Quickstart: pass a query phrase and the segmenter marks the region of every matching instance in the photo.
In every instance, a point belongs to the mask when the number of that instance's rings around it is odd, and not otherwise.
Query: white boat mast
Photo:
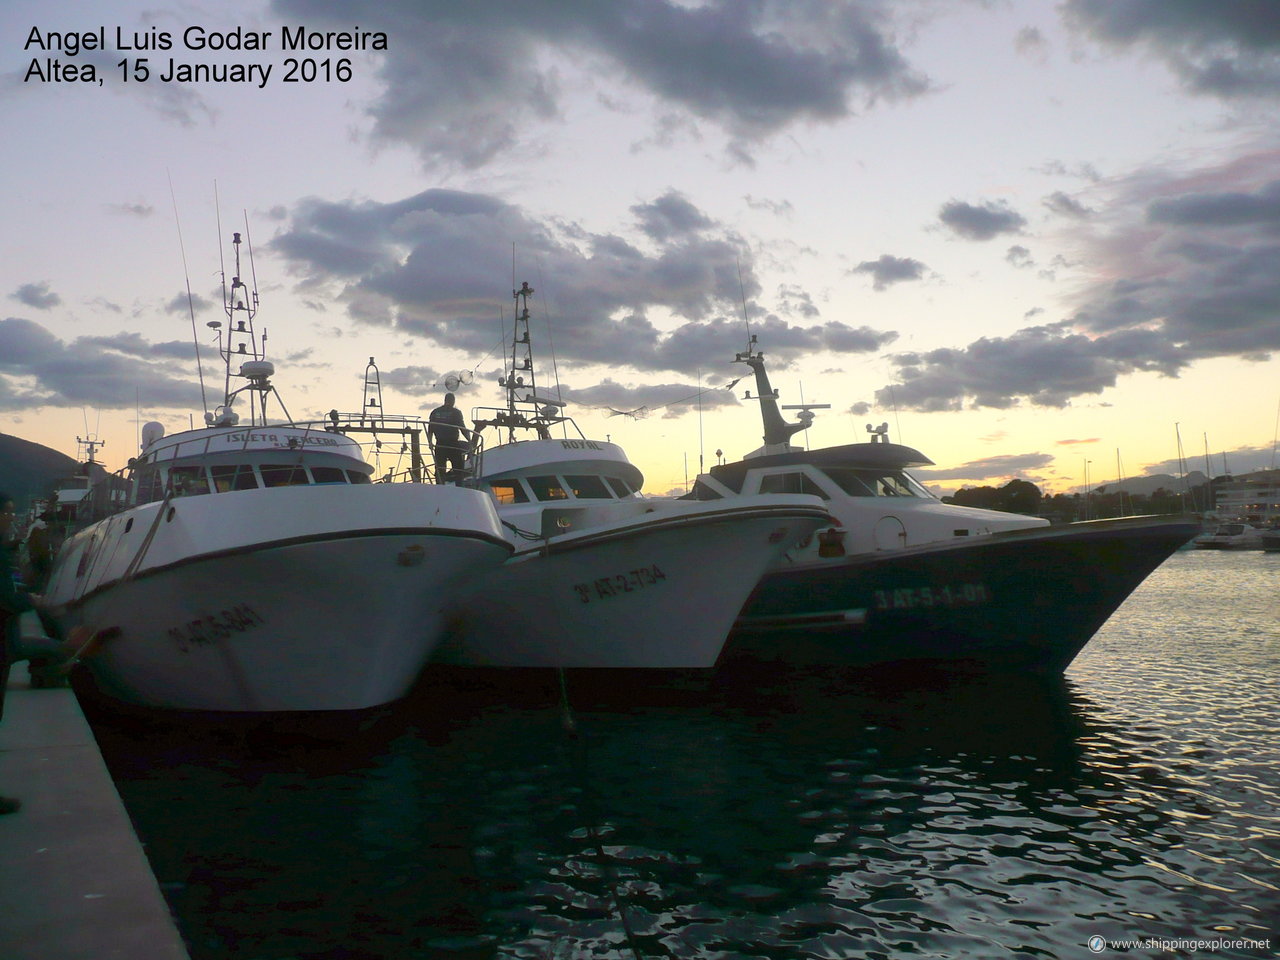
[[[796,452],[801,449],[790,444],[789,440],[792,435],[808,428],[815,418],[814,409],[829,409],[830,404],[810,404],[788,405],[781,409],[800,410],[797,422],[789,423],[784,420],[777,402],[779,395],[771,386],[765,367],[764,354],[755,349],[757,337],[751,334],[747,352],[735,354],[735,361],[747,364],[754,372],[759,396],[753,397],[748,389],[743,398],[759,400],[764,429],[764,446],[743,457],[748,458],[783,453]]]
[[[473,418],[477,432],[490,425],[508,429],[507,442],[514,442],[516,430],[521,429],[533,430],[539,439],[550,439],[550,428],[569,419],[561,413],[565,404],[560,401],[539,397],[537,393],[528,301],[535,291],[526,280],[513,294],[515,305],[513,331],[507,371],[497,384],[506,391],[506,410],[482,409],[476,412],[495,414],[489,418]]]
[[[286,420],[292,420],[269,379],[275,372],[274,365],[266,359],[267,333],[265,327],[259,335],[254,325],[259,305],[257,289],[249,289],[241,278],[240,233],[236,232],[233,237],[235,271],[228,292],[224,272],[223,279],[224,311],[228,317],[225,330],[221,321],[210,321],[207,326],[217,331],[219,351],[224,363],[224,401],[214,411],[205,413],[206,423],[211,426],[234,426],[240,422],[240,415],[231,408],[238,394],[247,392],[249,399],[249,426],[263,426],[267,425],[267,398],[274,394]],[[232,377],[241,378],[249,382],[233,390]]]

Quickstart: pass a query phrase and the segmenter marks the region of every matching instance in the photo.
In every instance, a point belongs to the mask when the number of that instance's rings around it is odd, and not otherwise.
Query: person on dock
[[[4,701],[10,666],[16,657],[20,638],[20,614],[34,608],[31,600],[15,579],[15,559],[10,541],[15,520],[15,507],[13,499],[6,493],[0,492],[0,720],[3,716]],[[13,813],[20,808],[20,801],[0,795],[0,815]]]
[[[29,589],[34,592],[42,592],[52,569],[53,551],[50,535],[49,521],[53,519],[52,514],[45,511],[30,525],[25,542],[26,562],[27,575],[25,579]]]
[[[462,474],[465,454],[472,435],[466,428],[463,414],[455,405],[455,394],[446,392],[443,405],[432,411],[428,423],[428,436],[433,445],[435,464],[436,483],[442,483],[449,479],[457,480]],[[460,434],[466,436],[466,442],[461,439]]]

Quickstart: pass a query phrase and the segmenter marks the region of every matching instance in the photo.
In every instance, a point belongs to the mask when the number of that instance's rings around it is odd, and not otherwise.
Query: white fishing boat
[[[240,234],[235,235],[236,271],[226,303],[228,327],[214,321],[225,371],[224,403],[205,415],[206,426],[167,436],[159,423],[143,428],[141,454],[130,462],[131,499],[124,509],[78,532],[60,551],[44,599],[46,616],[62,637],[87,640],[82,658],[102,693],[133,704],[196,710],[248,712],[347,710],[383,705],[405,694],[441,637],[443,606],[460,584],[500,565],[512,552],[489,497],[475,490],[424,483],[377,483],[357,441],[343,433],[339,417],[323,423],[294,423],[269,381],[275,370],[253,323],[258,301],[240,279]],[[285,417],[281,423],[267,420],[267,402],[274,397]],[[244,421],[234,407],[248,405]]]
[[[745,607],[724,655],[726,659],[858,664],[919,662],[1060,673],[1114,610],[1150,572],[1198,531],[1197,522],[1183,518],[1132,518],[1051,526],[1045,519],[943,503],[909,475],[909,469],[932,463],[917,450],[888,441],[887,426],[871,429],[871,441],[808,451],[790,444],[790,437],[811,425],[814,405],[800,405],[798,422],[785,422],[753,336],[747,351],[734,358],[754,370],[764,425],[764,445],[739,461],[719,465],[699,476],[690,497],[707,502],[746,496],[765,501],[782,493],[810,493],[821,498],[838,522],[797,544],[766,574]]]
[[[467,481],[492,495],[516,553],[500,567],[476,579],[458,595],[450,616],[450,632],[436,655],[439,662],[478,666],[592,668],[708,668],[717,662],[727,635],[756,581],[795,542],[834,521],[818,499],[803,495],[772,498],[727,498],[712,504],[641,497],[642,474],[616,443],[585,438],[564,411],[564,404],[538,396],[534,374],[528,302],[533,292],[527,283],[514,293],[518,304],[508,372],[500,383],[508,394],[506,407],[480,410],[473,418],[478,432],[492,427],[507,434],[506,441],[469,457]]]
[[[1266,530],[1242,521],[1233,521],[1219,524],[1212,531],[1196,537],[1192,545],[1197,549],[1231,550],[1260,549],[1264,548],[1264,536]]]

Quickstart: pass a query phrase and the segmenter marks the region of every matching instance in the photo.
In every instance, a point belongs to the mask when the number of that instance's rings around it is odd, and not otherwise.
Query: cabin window
[[[635,492],[626,481],[620,478],[612,477],[605,477],[608,484],[618,498],[626,498]]]
[[[736,494],[741,494],[745,473],[741,471],[724,471],[713,468],[711,472],[711,477]]]
[[[497,502],[502,505],[528,502],[528,497],[518,479],[492,481],[489,485],[491,493]]]
[[[264,487],[274,487],[294,485],[305,485],[309,483],[305,468],[297,465],[261,465],[260,470]]]
[[[864,478],[864,472],[851,469],[826,469],[826,473],[846,494],[856,497],[868,497],[877,495],[870,483],[874,475],[869,474]]]
[[[140,473],[137,481],[135,503],[142,504],[160,499],[163,495],[163,490],[160,483],[159,472],[155,467],[147,467]]]
[[[896,471],[882,475],[878,479],[881,495],[889,496],[928,497],[927,492],[914,480],[902,472]]]
[[[612,499],[612,495],[601,477],[593,475],[575,475],[564,477],[574,496],[578,499]]]
[[[347,482],[345,473],[341,468],[333,467],[316,467],[312,466],[311,471],[313,482],[317,484],[344,484]]]
[[[761,478],[759,492],[763,494],[770,493],[807,494],[820,497],[824,499],[829,499],[828,494],[805,473],[772,474],[766,475]]]
[[[170,468],[168,475],[168,483],[174,492],[175,496],[190,496],[208,494],[210,490],[208,480],[203,466],[180,466]]]
[[[710,486],[700,481],[695,481],[691,496],[691,499],[698,500],[708,500],[721,499],[722,495]]]
[[[547,501],[567,499],[567,494],[561,485],[558,477],[550,476],[528,477],[527,481],[536,499],[540,501]]]
[[[925,498],[929,496],[927,492],[908,476],[900,471],[887,471],[860,469],[829,469],[825,472],[849,495],[858,497],[871,496],[899,496]]]
[[[348,480],[351,484],[370,484],[372,481],[370,475],[353,470],[347,470],[346,473]]]
[[[258,481],[251,465],[241,464],[239,465],[220,465],[211,467],[211,473],[215,491],[220,493],[238,490],[255,489],[258,485]]]

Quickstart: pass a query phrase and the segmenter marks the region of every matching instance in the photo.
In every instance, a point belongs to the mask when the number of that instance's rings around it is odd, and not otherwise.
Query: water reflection
[[[923,675],[790,673],[734,678],[705,689],[678,680],[637,688],[598,678],[571,679],[567,700],[577,730],[569,734],[554,676],[527,676],[482,684],[437,677],[378,727],[344,743],[258,727],[94,724],[195,959],[252,958],[889,957],[912,953],[961,957],[1084,956],[1086,939],[1272,937],[1271,950],[1217,950],[1217,956],[1270,956],[1280,907],[1280,839],[1274,637],[1247,631],[1171,633],[1168,608],[1187,582],[1165,582],[1163,567],[1144,600],[1106,627],[1064,681],[1044,682]]]

